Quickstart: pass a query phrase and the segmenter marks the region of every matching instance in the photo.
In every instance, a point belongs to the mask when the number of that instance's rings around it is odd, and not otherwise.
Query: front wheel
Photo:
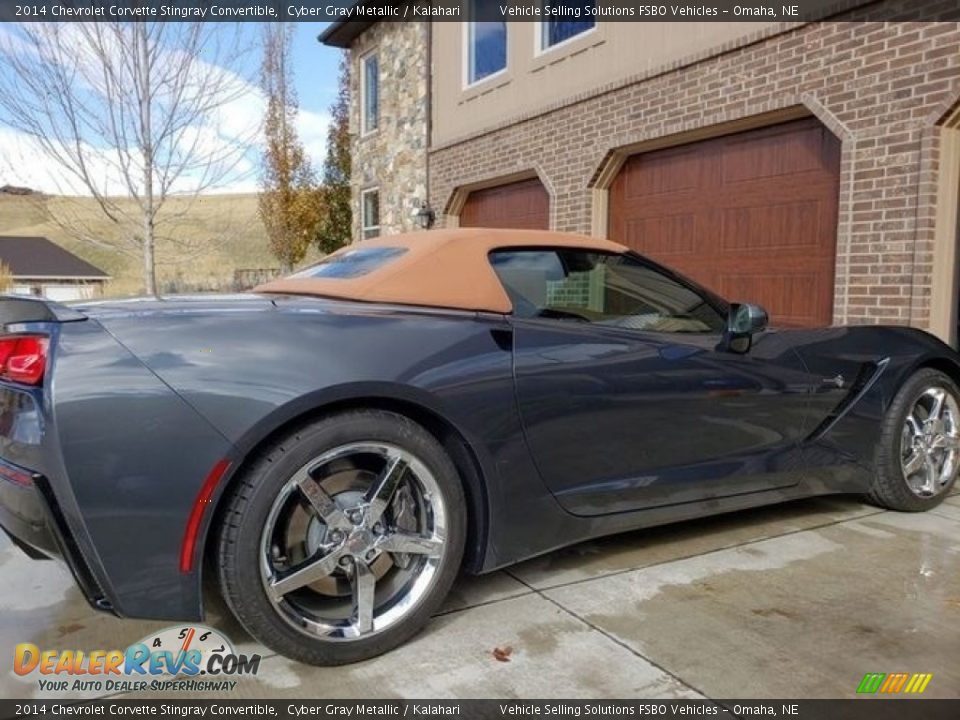
[[[376,410],[362,410],[331,416],[302,428],[270,446],[234,484],[221,525],[218,556],[221,587],[228,607],[255,638],[284,655],[316,665],[335,665],[362,660],[390,650],[416,633],[439,607],[454,580],[462,558],[466,524],[462,487],[454,466],[438,442],[426,430],[402,415]]]
[[[955,484],[960,466],[960,390],[951,378],[937,370],[926,368],[915,372],[901,387],[890,406],[881,426],[881,442],[877,452],[877,472],[869,496],[876,504],[895,510],[916,512],[929,509],[939,504]]]

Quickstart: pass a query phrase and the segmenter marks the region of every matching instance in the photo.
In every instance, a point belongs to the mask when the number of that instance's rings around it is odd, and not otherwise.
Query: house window
[[[507,63],[507,26],[505,21],[472,21],[467,23],[467,85],[473,84],[504,70]],[[471,17],[489,17],[493,15],[500,0],[471,0],[470,5]]]
[[[377,54],[369,54],[361,59],[362,72],[361,77],[362,112],[361,127],[362,134],[370,133],[378,128],[379,112],[379,63]]]
[[[379,190],[375,188],[362,191],[361,200],[362,238],[365,239],[376,237],[380,235],[380,205]]]
[[[558,18],[541,22],[539,51],[545,51],[591,30],[595,27],[595,22],[588,14],[594,8],[596,0],[544,0],[544,11],[547,15]]]

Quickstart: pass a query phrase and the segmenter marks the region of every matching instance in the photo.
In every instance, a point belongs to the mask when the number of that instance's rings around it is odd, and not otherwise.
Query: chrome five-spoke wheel
[[[876,504],[889,509],[906,512],[917,512],[927,510],[939,504],[955,485],[960,466],[960,389],[951,377],[937,369],[925,367],[914,371],[897,389],[881,421],[873,474],[867,497]]]
[[[249,633],[269,647],[292,658],[319,665],[336,665],[371,658],[403,643],[423,627],[442,604],[460,568],[466,540],[467,512],[462,479],[453,461],[436,436],[406,416],[380,409],[358,409],[327,415],[279,435],[255,454],[233,483],[221,517],[217,554],[220,585],[227,606]]]
[[[261,575],[269,597],[283,618],[298,630],[333,640],[348,640],[385,630],[405,616],[431,586],[443,555],[447,512],[435,478],[425,464],[409,452],[389,443],[358,442],[336,447],[301,467],[280,491],[270,511],[262,535]]]
[[[931,386],[923,390],[913,403],[903,424],[900,443],[900,460],[903,476],[910,490],[919,497],[932,497],[939,494],[951,485],[957,474],[960,451],[960,411],[957,400],[947,387]]]

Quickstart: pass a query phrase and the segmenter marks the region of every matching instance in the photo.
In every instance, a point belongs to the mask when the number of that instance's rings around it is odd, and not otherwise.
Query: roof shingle
[[[14,277],[31,278],[49,278],[110,279],[107,273],[57,245],[48,239],[43,237],[0,236],[0,259],[8,265]]]

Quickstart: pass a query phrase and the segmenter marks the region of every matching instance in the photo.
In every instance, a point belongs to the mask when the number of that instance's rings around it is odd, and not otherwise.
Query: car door
[[[513,326],[517,397],[528,447],[545,483],[565,508],[577,514],[600,514],[697,501],[791,486],[799,481],[800,448],[810,381],[796,352],[773,330],[756,335],[748,353],[718,350],[726,323],[723,303],[675,275],[636,256],[565,250],[498,250],[490,259],[514,302]]]

